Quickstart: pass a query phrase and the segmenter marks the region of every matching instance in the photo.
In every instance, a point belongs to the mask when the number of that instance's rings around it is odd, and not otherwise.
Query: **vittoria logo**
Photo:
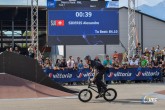
[[[155,72],[151,72],[147,71],[143,72],[139,71],[138,74],[136,74],[137,77],[144,76],[159,76],[161,74],[157,71]]]
[[[79,73],[79,76],[78,74],[77,78],[81,78],[90,76],[94,76],[94,73],[91,74],[87,73]]]
[[[65,78],[69,78],[67,79],[72,78],[72,74],[69,73],[67,74],[55,73],[57,74],[53,74],[53,78],[60,78],[58,79]]]
[[[116,77],[120,77],[118,76],[125,77],[131,77],[132,75],[133,74],[128,72],[126,73],[119,72],[115,73],[111,72],[110,73],[108,76],[109,78]]]

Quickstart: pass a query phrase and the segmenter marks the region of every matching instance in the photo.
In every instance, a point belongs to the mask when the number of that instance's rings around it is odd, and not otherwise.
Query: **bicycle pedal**
[[[97,98],[95,99],[103,97],[103,94],[99,95],[98,95],[94,98]]]

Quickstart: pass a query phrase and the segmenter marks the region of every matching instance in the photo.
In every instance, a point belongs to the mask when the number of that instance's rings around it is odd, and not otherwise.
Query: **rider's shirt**
[[[105,69],[105,68],[101,63],[93,61],[94,60],[91,60],[91,64],[89,66],[93,68],[94,69],[98,70],[99,71],[104,71]]]

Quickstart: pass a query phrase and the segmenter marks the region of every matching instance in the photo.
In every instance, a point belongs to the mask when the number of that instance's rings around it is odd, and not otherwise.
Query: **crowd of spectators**
[[[150,51],[148,48],[145,48],[144,52],[140,54],[135,54],[137,55],[132,56],[129,58],[126,57],[128,56],[123,54],[122,60],[119,60],[119,55],[117,51],[115,51],[113,55],[106,55],[104,60],[101,63],[101,61],[97,55],[93,60],[103,64],[105,67],[118,69],[121,68],[125,68],[123,69],[129,68],[133,68],[140,67],[144,68],[147,67],[151,68],[156,67],[154,68],[163,67],[165,66],[165,46],[161,51],[159,44],[156,48],[156,50],[153,46]],[[39,64],[41,64],[43,68],[48,67],[48,68],[56,70],[61,69],[67,68],[72,69],[79,69],[88,68],[88,65],[82,62],[84,60],[79,57],[78,56],[76,60],[71,56],[70,55],[68,59],[63,58],[61,59],[57,59],[55,63],[55,65],[53,65],[54,63],[48,58],[45,59],[45,62],[42,58],[42,63]]]
[[[14,50],[11,46],[10,48],[6,48],[6,51],[15,53],[20,54],[20,51],[18,47],[15,47]]]
[[[80,57],[77,57],[77,60],[74,60],[72,56],[69,56],[68,60],[64,59],[66,58],[58,59],[54,62],[56,63],[54,65],[50,58],[46,58],[45,61],[43,58],[40,63],[40,64],[42,67],[43,68],[47,68],[56,70],[68,68],[69,69],[83,69],[89,67],[87,66],[84,64],[83,65],[83,60],[80,59]]]

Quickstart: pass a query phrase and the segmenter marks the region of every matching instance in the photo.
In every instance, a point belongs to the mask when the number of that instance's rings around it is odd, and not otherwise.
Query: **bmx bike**
[[[99,92],[95,89],[97,89],[97,86],[93,84],[92,83],[90,80],[90,76],[88,79],[88,88],[86,89],[81,90],[78,95],[79,100],[83,102],[87,102],[91,100],[93,95],[91,90],[92,90],[97,93]],[[105,100],[110,102],[116,99],[117,95],[117,94],[116,90],[112,88],[107,88],[105,91],[102,87],[101,95]]]

